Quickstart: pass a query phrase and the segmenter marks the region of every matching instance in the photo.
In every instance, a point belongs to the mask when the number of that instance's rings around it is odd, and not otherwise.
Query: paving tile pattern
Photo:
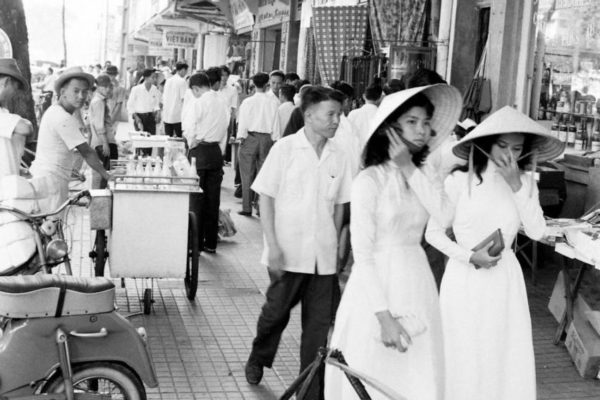
[[[220,243],[216,255],[201,255],[198,294],[192,303],[186,298],[183,281],[159,279],[153,281],[124,279],[125,287],[121,288],[121,280],[114,280],[117,287],[117,305],[123,314],[140,313],[131,319],[135,325],[144,326],[148,332],[150,349],[160,384],[158,388],[147,389],[148,399],[190,399],[255,399],[266,400],[277,399],[297,375],[299,366],[299,309],[295,310],[284,334],[273,369],[266,369],[262,384],[254,387],[246,383],[243,370],[268,282],[267,270],[259,264],[262,242],[259,219],[239,216],[236,212],[241,208],[239,200],[234,198],[231,190],[233,178],[227,167],[222,195],[222,208],[230,208],[238,231],[235,236]],[[538,385],[538,399],[600,399],[600,380],[583,380],[579,377],[564,346],[551,344],[557,323],[546,309],[557,271],[555,266],[550,265],[540,270],[537,287],[529,284],[529,271],[525,270],[532,314]],[[73,208],[68,218],[68,236],[71,241],[74,274],[86,276],[92,275],[92,266],[88,255],[93,239],[86,210]],[[152,287],[155,301],[151,315],[141,315],[142,307],[140,302],[144,289]]]

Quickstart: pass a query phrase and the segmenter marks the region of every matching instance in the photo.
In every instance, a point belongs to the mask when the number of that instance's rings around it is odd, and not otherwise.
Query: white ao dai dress
[[[443,395],[444,368],[438,293],[433,276],[420,243],[429,214],[444,221],[449,213],[441,185],[429,180],[423,172],[416,170],[407,181],[395,164],[389,163],[370,167],[360,172],[353,184],[351,206],[351,239],[355,262],[338,310],[330,346],[341,350],[350,366],[380,381],[409,399],[422,400],[441,400]],[[405,353],[384,346],[381,340],[381,328],[375,314],[385,309],[398,316],[414,314],[428,327],[425,333],[413,338],[413,343]],[[327,365],[325,380],[325,400],[349,400],[359,398],[341,371]],[[388,399],[376,390],[366,387],[372,399]]]
[[[545,229],[545,223],[539,202],[537,186],[532,187],[529,173],[521,175],[522,188],[515,194],[490,161],[487,166],[482,175],[482,183],[474,174],[469,195],[468,174],[464,172],[455,172],[446,179],[445,186],[450,202],[454,204],[454,214],[452,226],[456,241],[451,241],[436,221],[431,220],[427,228],[426,239],[449,257],[441,285],[440,296],[446,365],[446,379],[445,400],[536,400],[536,385],[531,323],[523,274],[511,246],[522,224],[528,237],[539,240]],[[469,261],[474,247],[498,228],[502,230],[505,248],[496,267],[476,269]]]

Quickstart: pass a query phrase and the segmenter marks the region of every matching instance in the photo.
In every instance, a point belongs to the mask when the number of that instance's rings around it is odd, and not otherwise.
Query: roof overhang
[[[178,18],[191,18],[210,24],[225,28],[233,28],[233,22],[229,1],[230,0],[175,0],[175,4],[171,12]]]

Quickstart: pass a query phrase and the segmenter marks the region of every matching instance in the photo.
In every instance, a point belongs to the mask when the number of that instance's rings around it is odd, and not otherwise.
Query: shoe
[[[241,185],[237,185],[234,192],[234,197],[237,198],[242,198],[242,187]]]
[[[263,375],[263,366],[255,362],[248,360],[245,367],[245,374],[247,382],[252,385],[258,385],[262,379]]]
[[[211,248],[205,247],[204,246],[203,251],[207,253],[214,254],[216,253],[216,248]]]
[[[242,211],[238,211],[238,214],[244,216],[252,216],[252,212],[249,212],[241,210]]]

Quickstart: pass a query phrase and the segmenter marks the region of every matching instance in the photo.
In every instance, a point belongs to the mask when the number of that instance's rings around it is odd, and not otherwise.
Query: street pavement
[[[116,280],[118,310],[124,314],[141,313],[142,307],[140,300],[146,287],[151,287],[155,302],[150,315],[139,314],[131,319],[134,325],[146,327],[153,360],[158,376],[159,388],[147,388],[148,399],[155,399],[257,399],[264,400],[277,399],[299,373],[299,358],[300,318],[298,308],[294,310],[289,325],[284,334],[272,369],[266,369],[261,385],[251,386],[245,382],[244,368],[269,279],[266,270],[259,262],[262,246],[260,222],[257,217],[243,217],[236,214],[241,207],[241,201],[233,197],[233,176],[230,167],[226,167],[223,184],[221,209],[230,209],[238,234],[220,242],[216,254],[201,254],[197,299],[190,301],[186,298],[183,280],[156,279],[152,281],[139,279],[125,279],[123,289],[120,280]],[[537,286],[531,286],[530,269],[524,269],[532,315],[538,386],[538,399],[600,399],[600,380],[585,380],[579,376],[563,344],[555,346],[552,341],[557,324],[547,309],[548,300],[558,271],[557,266],[547,265],[539,270]],[[89,277],[94,269],[88,256],[93,238],[89,225],[88,209],[74,208],[69,212],[67,237],[71,240],[74,274]],[[147,233],[161,235],[160,229]],[[169,266],[164,268],[180,268],[184,271],[184,266]],[[165,247],[170,244],[168,238],[164,238]]]

